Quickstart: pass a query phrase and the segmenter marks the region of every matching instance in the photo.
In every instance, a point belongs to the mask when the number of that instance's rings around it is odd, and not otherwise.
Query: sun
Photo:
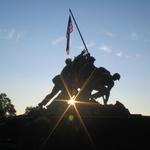
[[[74,105],[75,104],[75,100],[72,96],[68,102],[68,104]]]

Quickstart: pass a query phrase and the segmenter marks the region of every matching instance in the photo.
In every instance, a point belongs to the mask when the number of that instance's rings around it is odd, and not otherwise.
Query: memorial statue
[[[120,74],[116,73],[112,75],[111,74],[108,70],[103,67],[95,67],[94,63],[96,59],[87,52],[84,49],[78,56],[74,58],[74,60],[67,58],[65,62],[66,64],[62,71],[61,70],[60,74],[55,76],[52,80],[54,84],[54,86],[50,94],[47,95],[44,99],[39,105],[40,107],[45,106],[59,91],[60,93],[59,94],[54,100],[60,99],[64,99],[69,100],[69,95],[70,94],[72,96],[77,94],[78,93],[77,99],[80,100],[94,100],[100,97],[103,97],[104,105],[106,105],[108,101],[112,87],[114,86],[114,81],[115,81],[120,79]],[[93,90],[96,90],[97,92],[93,94],[92,93]],[[68,95],[68,90],[69,92],[69,94]]]

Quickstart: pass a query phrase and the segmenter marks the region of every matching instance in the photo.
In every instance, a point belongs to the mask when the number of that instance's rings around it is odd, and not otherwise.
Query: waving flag
[[[72,19],[71,21],[71,16],[69,14],[69,17],[67,29],[66,36],[67,40],[66,51],[69,56],[70,46],[70,34],[73,30]]]

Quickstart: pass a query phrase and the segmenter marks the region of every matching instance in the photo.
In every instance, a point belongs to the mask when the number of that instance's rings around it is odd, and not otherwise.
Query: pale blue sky
[[[150,115],[150,71],[149,67],[150,63],[150,21],[149,17],[150,11],[150,0],[144,0],[77,0],[58,0],[0,0],[0,74],[0,93],[6,93],[10,97],[18,112],[18,114],[23,113],[27,106],[36,106],[51,90],[53,86],[51,79],[57,74],[59,74],[65,64],[64,62],[67,56],[65,51],[66,45],[66,37],[65,37],[69,12],[68,9],[71,8],[75,16],[86,43],[90,52],[96,59],[95,65],[106,67],[112,74],[118,71],[121,75],[121,80],[117,82],[111,92],[109,103],[113,104],[118,100],[124,104],[128,108],[131,113]],[[71,56],[72,58],[81,52],[83,46],[78,33],[74,24],[74,30],[71,35]]]

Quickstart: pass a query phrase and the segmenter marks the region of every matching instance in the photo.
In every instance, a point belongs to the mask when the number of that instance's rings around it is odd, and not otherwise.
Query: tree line
[[[12,100],[6,95],[8,94],[2,93],[0,95],[0,119],[4,119],[10,117],[16,116],[17,111],[16,110],[14,104],[12,104]],[[31,107],[26,107],[24,114],[25,115],[27,115],[37,112],[37,108],[35,107],[29,106]]]

